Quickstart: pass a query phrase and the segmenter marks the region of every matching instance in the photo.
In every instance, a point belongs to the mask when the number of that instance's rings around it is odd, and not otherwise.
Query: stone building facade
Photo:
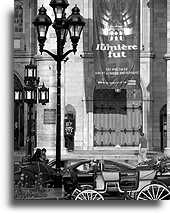
[[[31,23],[37,12],[37,1],[32,1],[14,0],[14,25],[13,32],[14,30],[13,37],[14,44],[13,61],[13,70],[14,86],[14,90],[18,89],[22,91],[24,90],[24,75],[25,65],[30,64],[31,58],[34,63],[34,57],[37,51],[35,46],[36,42],[36,36],[35,31]],[[14,150],[17,156],[21,154],[26,154],[26,138],[28,130],[27,129],[27,105],[23,102],[20,103],[14,102]],[[36,118],[35,107],[32,116],[35,124]]]
[[[72,160],[85,158],[136,159],[136,154],[138,150],[138,143],[140,128],[144,132],[148,142],[148,148],[150,152],[169,151],[170,145],[170,133],[168,127],[170,123],[169,118],[169,98],[167,102],[167,95],[170,87],[168,70],[169,68],[169,42],[169,11],[170,0],[140,0],[140,90],[132,91],[131,95],[127,94],[129,106],[127,106],[128,116],[126,118],[120,114],[100,114],[95,112],[95,104],[96,97],[101,97],[107,95],[100,90],[96,91],[94,84],[94,79],[93,75],[95,56],[94,58],[93,47],[94,27],[93,0],[69,0],[70,4],[66,11],[68,15],[76,3],[80,9],[81,14],[85,19],[86,25],[79,41],[77,54],[69,54],[69,60],[62,63],[61,88],[61,138],[61,155],[63,160]],[[33,17],[37,12],[37,8],[40,8],[43,4],[52,20],[54,19],[53,12],[49,5],[50,1],[38,0],[37,1],[31,0],[27,1],[17,0],[15,2],[23,2],[23,29],[19,32],[14,32],[14,72],[15,78],[18,78],[22,88],[24,85],[24,66],[29,63],[31,57],[37,66],[38,74],[41,80],[49,88],[50,94],[49,103],[44,106],[37,104],[34,110],[33,116],[36,122],[35,131],[35,136],[36,140],[35,147],[46,148],[48,157],[55,158],[56,132],[56,83],[56,64],[51,57],[44,53],[40,55],[36,39],[35,30],[32,24]],[[65,129],[68,116],[71,116],[74,122],[74,142],[71,151],[67,148],[66,143]],[[56,39],[54,29],[50,26],[47,37],[45,48],[53,52],[56,52]],[[27,128],[27,107],[25,103],[20,113],[24,115],[23,118],[24,135],[22,138],[21,147],[25,148],[25,143]],[[119,100],[122,92],[114,92],[114,99]],[[65,50],[71,49],[71,43],[69,39],[65,46]],[[16,120],[21,120],[21,116],[16,116]],[[101,124],[102,119],[106,121],[106,124]],[[116,121],[114,124],[109,121]],[[136,96],[138,98],[131,99]],[[98,126],[100,124],[100,131]]]

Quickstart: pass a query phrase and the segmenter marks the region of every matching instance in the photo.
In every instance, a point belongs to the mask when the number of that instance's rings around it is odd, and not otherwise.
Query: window
[[[14,32],[18,33],[23,32],[23,0],[15,0],[14,3]]]

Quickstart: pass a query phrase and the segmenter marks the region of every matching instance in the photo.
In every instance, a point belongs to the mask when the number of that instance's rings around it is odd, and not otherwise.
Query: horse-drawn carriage
[[[65,199],[74,200],[112,200],[117,199],[144,200],[170,200],[170,160],[167,159],[154,162],[150,161],[135,166],[127,165],[129,164],[108,160],[82,160],[66,168],[62,173],[62,181],[64,188],[65,195]],[[41,183],[43,187],[48,187],[53,188],[56,181],[55,160],[54,160],[48,164],[45,164],[37,162],[22,164],[21,169],[15,173],[15,183],[18,183],[19,179],[24,176],[25,180],[22,178],[28,189],[35,185],[36,179],[36,174],[41,175]]]
[[[134,167],[124,163],[121,163],[108,160],[87,160],[85,161],[81,161],[69,167],[66,171],[63,176],[63,182],[65,190],[70,195],[73,200],[106,200],[107,197],[113,197],[118,194],[125,200],[170,200],[170,170],[167,162],[163,161],[151,162],[140,164]]]

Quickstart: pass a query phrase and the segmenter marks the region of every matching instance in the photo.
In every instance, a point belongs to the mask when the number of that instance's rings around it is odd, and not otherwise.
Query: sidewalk
[[[64,196],[64,193],[62,189],[60,188],[52,188],[48,189],[48,190],[44,196],[43,198],[43,194],[41,197],[38,197],[32,200],[62,200]]]
[[[34,188],[19,188],[15,190],[15,195],[14,199],[17,200],[63,200],[64,198],[64,193],[63,189],[59,188],[43,188],[39,190],[37,190]]]

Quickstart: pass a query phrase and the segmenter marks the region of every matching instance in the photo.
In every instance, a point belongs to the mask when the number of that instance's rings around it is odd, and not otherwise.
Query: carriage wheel
[[[137,198],[137,200],[169,200],[170,198],[170,192],[165,186],[158,184],[150,184],[146,186],[138,193]]]
[[[97,191],[91,190],[85,190],[81,192],[76,196],[75,200],[104,200],[103,196],[99,193]]]

